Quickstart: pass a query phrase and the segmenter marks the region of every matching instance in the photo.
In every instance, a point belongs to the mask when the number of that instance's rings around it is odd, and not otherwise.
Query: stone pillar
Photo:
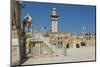
[[[32,50],[32,55],[35,56],[35,43],[33,41]]]
[[[63,43],[63,55],[66,56],[67,56],[66,48],[66,44],[64,40]]]
[[[31,54],[31,50],[32,46],[31,48],[32,43],[30,41],[29,46],[29,54]]]
[[[43,55],[43,43],[41,41],[40,46],[40,55]]]
[[[27,31],[32,33],[32,24],[29,24],[29,28],[28,26],[29,30]]]
[[[27,32],[30,32],[30,27],[28,23],[27,29],[28,28]]]
[[[31,42],[29,48],[30,46],[29,50],[29,54],[30,53],[32,58],[33,54],[33,42]]]
[[[22,55],[23,59],[26,55],[26,37],[24,35],[23,40],[23,45],[22,43],[23,47],[22,45],[23,51],[22,49],[23,53],[22,52],[23,56]]]

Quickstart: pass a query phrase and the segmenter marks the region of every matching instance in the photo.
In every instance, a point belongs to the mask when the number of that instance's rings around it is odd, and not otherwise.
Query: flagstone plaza
[[[45,56],[41,56],[33,57],[29,59],[21,65],[34,64],[39,64],[52,63],[60,63],[67,62],[65,63],[70,62],[75,62],[88,61],[95,61],[95,48],[93,47],[89,47],[91,48],[77,48],[79,49],[75,48],[70,48],[66,50],[67,54],[66,56],[61,55],[63,56],[51,56],[49,55]]]

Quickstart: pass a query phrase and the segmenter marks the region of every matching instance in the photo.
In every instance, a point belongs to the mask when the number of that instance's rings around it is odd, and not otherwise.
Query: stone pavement
[[[70,62],[83,61],[91,61],[95,60],[95,47],[86,47],[88,48],[84,47],[82,48],[71,48],[67,49],[66,53],[67,51],[67,56],[49,56],[51,55],[47,56],[49,55],[45,56],[39,56],[31,58],[30,58],[25,62],[21,65],[32,64],[40,64],[51,63],[55,63],[66,62]]]

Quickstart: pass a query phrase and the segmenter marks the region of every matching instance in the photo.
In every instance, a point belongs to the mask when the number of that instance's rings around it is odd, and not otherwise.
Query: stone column
[[[31,50],[32,46],[31,48],[32,42],[30,42],[29,45],[29,54],[31,54]]]
[[[24,35],[23,40],[23,47],[22,45],[23,51],[23,58],[26,57],[26,37]]]
[[[30,51],[32,57],[33,55],[33,42],[31,42],[30,46],[30,50],[31,52]]]
[[[32,50],[32,55],[35,56],[35,43],[33,41]]]
[[[66,56],[67,56],[66,47],[65,41],[63,41],[63,55]]]
[[[40,46],[40,55],[43,55],[43,43],[41,41]]]

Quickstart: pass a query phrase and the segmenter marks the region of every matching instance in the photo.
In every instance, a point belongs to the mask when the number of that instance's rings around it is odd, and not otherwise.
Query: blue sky
[[[26,5],[24,9],[23,7],[21,10],[21,23],[23,20],[24,16],[28,15],[26,14],[29,13],[29,14],[32,18],[32,22],[33,26],[34,29],[38,29],[36,28],[41,29],[42,27],[46,27],[48,31],[49,30],[51,29],[51,16],[50,18],[52,9],[53,8],[55,7],[57,9],[57,13],[59,17],[58,22],[58,31],[61,32],[73,32],[80,33],[83,26],[85,27],[87,32],[90,32],[95,33],[95,13],[96,9],[95,11],[95,6],[85,6],[87,5],[83,6],[79,5],[63,4],[54,4],[54,3],[52,4],[44,3],[28,2],[23,2],[22,5]]]

